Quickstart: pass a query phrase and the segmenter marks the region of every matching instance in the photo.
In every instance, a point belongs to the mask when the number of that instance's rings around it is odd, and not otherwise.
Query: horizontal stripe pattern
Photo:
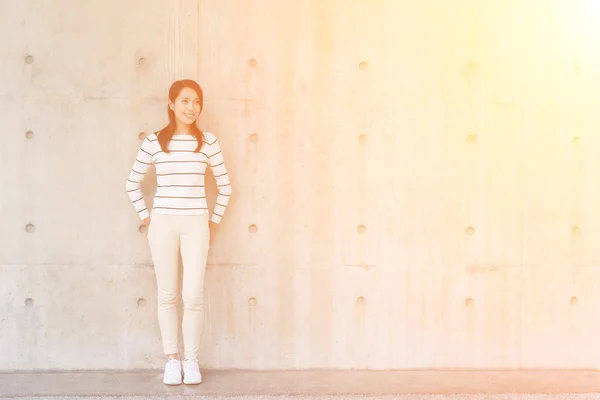
[[[214,223],[220,223],[228,205],[232,192],[231,184],[219,143],[215,135],[209,132],[204,132],[205,140],[199,153],[195,151],[197,144],[196,139],[188,135],[175,135],[169,144],[169,154],[162,151],[155,133],[147,136],[142,143],[126,181],[126,191],[135,210],[142,221],[151,215],[142,194],[141,185],[145,175],[152,165],[156,167],[157,191],[154,199],[153,212],[178,215],[194,215],[208,212],[205,190],[206,168],[210,168],[216,182],[218,192],[216,202],[211,219]]]

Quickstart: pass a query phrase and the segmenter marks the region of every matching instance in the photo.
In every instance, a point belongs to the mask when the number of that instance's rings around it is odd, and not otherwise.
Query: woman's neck
[[[177,121],[175,127],[175,134],[191,134],[191,132],[190,125],[183,124]]]

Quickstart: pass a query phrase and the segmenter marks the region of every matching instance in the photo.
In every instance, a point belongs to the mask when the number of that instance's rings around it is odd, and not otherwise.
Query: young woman
[[[167,356],[163,380],[165,384],[173,385],[182,383],[199,384],[202,380],[197,358],[204,321],[203,291],[206,264],[209,246],[216,233],[229,201],[232,190],[219,143],[214,134],[201,131],[195,123],[203,107],[203,94],[199,85],[191,80],[181,80],[173,83],[170,89],[168,106],[169,124],[161,130],[146,137],[143,142],[127,178],[126,191],[140,219],[148,225],[148,239],[155,272],[158,291],[158,317],[164,352]],[[183,363],[178,356],[178,318],[176,304],[178,284],[178,262],[180,251],[183,265],[183,282],[182,297],[184,305],[184,313],[182,326],[184,350]],[[147,208],[141,189],[142,180],[152,164],[156,166],[157,188],[151,213]],[[204,185],[206,167],[211,168],[217,184],[218,194],[212,216],[209,217]]]

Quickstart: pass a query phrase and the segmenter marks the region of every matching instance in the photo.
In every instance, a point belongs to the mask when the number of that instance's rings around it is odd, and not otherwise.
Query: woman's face
[[[181,123],[187,125],[193,124],[199,116],[201,109],[200,100],[196,92],[192,88],[185,87],[180,92],[177,98],[169,106],[174,113],[177,120]]]

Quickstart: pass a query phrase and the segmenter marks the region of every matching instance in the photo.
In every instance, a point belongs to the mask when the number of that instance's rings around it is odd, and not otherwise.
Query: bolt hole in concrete
[[[366,134],[362,134],[360,135],[359,136],[359,142],[364,143],[366,142],[367,138]]]
[[[257,231],[257,226],[253,224],[251,225],[250,225],[248,230],[249,230],[250,233],[256,233]]]
[[[570,301],[570,305],[573,306],[577,305],[578,303],[578,299],[575,297],[571,297]]]
[[[363,296],[359,296],[357,299],[357,305],[363,305],[365,302],[365,298]]]
[[[137,301],[137,306],[140,307],[146,307],[147,302],[146,301],[144,298],[139,298]]]
[[[35,232],[35,226],[32,224],[27,224],[26,226],[26,230],[28,233],[32,233]]]
[[[257,304],[257,300],[253,297],[252,297],[248,300],[248,304],[251,306],[256,306]]]
[[[471,298],[467,298],[465,301],[465,305],[470,307],[474,305],[474,300]]]
[[[253,58],[254,59],[250,59],[248,63],[251,67],[256,67],[257,65],[257,60]]]
[[[33,304],[33,300],[32,298],[29,298],[25,299],[25,305],[28,306],[32,306]]]
[[[368,66],[368,63],[366,61],[361,61],[363,62],[360,62],[359,67],[361,70],[365,70]]]
[[[34,61],[34,57],[30,55],[27,55],[25,58],[25,62],[28,64],[33,64]]]
[[[34,137],[34,133],[31,131],[27,131],[25,134],[26,139],[30,140],[31,139]]]
[[[576,135],[573,139],[573,144],[579,144],[580,140],[581,139],[577,136]]]
[[[474,234],[475,231],[473,227],[469,227],[466,229],[466,233],[470,235]]]
[[[366,233],[366,227],[363,225],[359,225],[357,229],[358,233],[362,234]]]
[[[467,142],[470,143],[475,143],[477,140],[477,136],[474,134],[469,134],[467,137]]]
[[[258,135],[255,133],[254,133],[250,135],[250,141],[256,143],[258,139]]]

